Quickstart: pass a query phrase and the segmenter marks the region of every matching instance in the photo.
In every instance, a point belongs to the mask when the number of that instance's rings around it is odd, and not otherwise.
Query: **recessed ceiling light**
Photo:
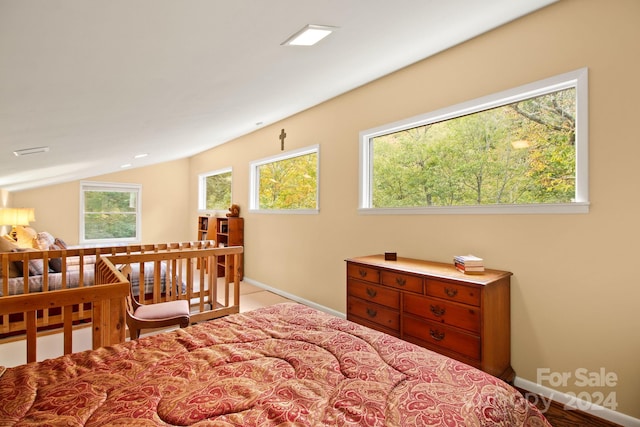
[[[282,45],[303,46],[310,46],[315,44],[326,37],[338,28],[336,27],[317,25],[308,25],[287,39]]]
[[[123,164],[119,167],[122,168],[128,168],[132,166],[133,165],[129,163],[127,164]]]
[[[148,156],[148,153],[140,153],[142,154],[138,154],[134,156],[134,159],[138,159],[143,158]]]
[[[14,156],[22,156],[26,155],[37,154],[47,152],[49,151],[49,147],[45,146],[46,147],[36,147],[24,149],[13,151]]]

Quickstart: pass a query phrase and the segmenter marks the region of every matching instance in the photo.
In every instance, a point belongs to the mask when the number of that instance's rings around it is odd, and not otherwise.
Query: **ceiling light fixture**
[[[47,146],[43,147],[36,147],[18,150],[13,151],[13,154],[18,157],[21,156],[27,155],[36,154],[47,152],[48,152],[50,147]]]
[[[308,25],[294,34],[280,45],[301,46],[310,46],[316,44],[337,29],[337,27],[318,25]]]
[[[134,156],[134,159],[139,159],[144,158],[148,156],[148,153],[140,153],[142,154],[138,154]]]

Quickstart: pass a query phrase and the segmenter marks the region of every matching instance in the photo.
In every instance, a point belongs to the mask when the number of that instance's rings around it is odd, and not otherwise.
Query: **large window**
[[[141,185],[131,184],[88,182],[81,182],[81,200],[80,243],[98,243],[139,242],[141,238],[140,226],[141,192]]]
[[[232,186],[232,168],[223,169],[206,173],[199,176],[199,210],[227,210],[231,205],[232,196],[231,192]]]
[[[318,194],[319,146],[314,146],[252,162],[250,166],[251,179],[250,200],[250,209],[254,211],[283,212],[290,213],[317,213],[319,208]]]
[[[587,139],[587,70],[583,69],[401,122],[361,132],[361,188],[360,207],[363,212],[424,213],[545,213],[586,212],[588,208]]]

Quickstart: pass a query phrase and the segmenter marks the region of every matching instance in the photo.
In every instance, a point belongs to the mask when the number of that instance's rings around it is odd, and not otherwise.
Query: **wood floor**
[[[552,402],[548,409],[544,412],[543,398],[533,398],[533,394],[523,389],[518,390],[525,396],[532,396],[529,400],[538,406],[538,409],[542,410],[549,423],[554,427],[622,427],[622,426],[600,418],[594,417],[593,415],[577,410],[565,410],[563,404],[556,402]]]

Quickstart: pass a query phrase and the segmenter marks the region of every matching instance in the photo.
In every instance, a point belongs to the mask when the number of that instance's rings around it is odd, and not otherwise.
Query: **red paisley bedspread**
[[[48,425],[93,426],[113,425],[140,426],[172,425],[219,426],[549,426],[544,417],[515,390],[501,381],[469,366],[389,336],[295,303],[287,303],[232,316],[114,346],[6,369],[0,378],[0,426]]]

